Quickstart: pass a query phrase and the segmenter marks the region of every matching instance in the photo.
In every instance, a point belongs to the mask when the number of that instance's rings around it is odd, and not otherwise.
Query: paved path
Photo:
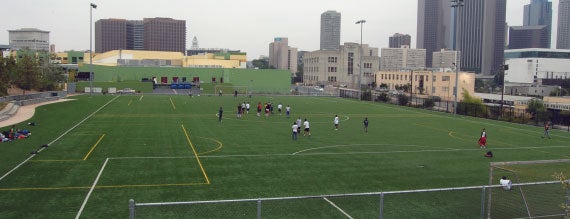
[[[33,117],[33,116],[35,112],[35,108],[44,105],[55,103],[72,100],[73,99],[58,99],[60,100],[50,101],[36,104],[21,106],[20,105],[19,109],[16,114],[7,120],[3,121],[0,122],[0,128],[7,127],[27,120]]]

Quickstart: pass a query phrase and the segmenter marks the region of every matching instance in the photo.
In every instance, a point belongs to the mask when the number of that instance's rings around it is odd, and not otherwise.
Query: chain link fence
[[[562,218],[567,215],[562,207],[565,203],[565,191],[559,181],[541,182],[513,184],[511,190],[503,190],[501,186],[481,186],[384,192],[294,197],[201,201],[148,203],[136,203],[132,198],[129,202],[130,219],[141,218],[547,218]]]

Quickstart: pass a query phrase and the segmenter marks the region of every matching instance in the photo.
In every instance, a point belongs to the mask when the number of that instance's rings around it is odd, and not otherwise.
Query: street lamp
[[[93,58],[92,53],[92,31],[92,9],[96,9],[97,7],[97,5],[93,3],[90,3],[90,53],[89,51],[90,57],[90,95],[93,93],[93,81],[94,77],[93,73],[92,58]]]
[[[459,63],[458,57],[459,53],[458,38],[458,25],[459,17],[458,19],[459,8],[463,6],[464,5],[463,0],[451,0],[451,7],[454,8],[455,12],[454,25],[454,46],[456,52],[455,61],[455,84],[454,93],[455,97],[454,102],[454,115],[458,114],[457,113],[457,109],[458,89],[458,78],[459,78],[458,74],[460,66]]]
[[[361,28],[360,50],[359,65],[359,67],[360,71],[358,79],[358,83],[359,99],[363,98],[362,97],[362,93],[361,88],[362,88],[361,84],[362,72],[363,65],[362,67],[363,48],[362,48],[363,24],[367,21],[363,20],[360,20],[355,23],[356,24],[360,24]]]

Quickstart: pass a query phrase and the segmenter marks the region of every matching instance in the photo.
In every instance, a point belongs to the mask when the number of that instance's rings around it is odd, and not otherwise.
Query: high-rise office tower
[[[113,50],[127,49],[127,20],[123,19],[101,19],[95,22],[95,52],[101,53]]]
[[[126,24],[127,38],[127,49],[132,50],[144,50],[144,25],[142,20],[128,20]]]
[[[400,48],[403,46],[405,46],[410,47],[411,43],[411,36],[408,34],[403,34],[397,33],[392,36],[389,37],[389,48]]]
[[[320,44],[320,50],[339,50],[340,44],[341,19],[341,14],[338,12],[329,10],[321,14],[321,21]]]
[[[559,49],[570,49],[570,0],[560,0],[559,3],[558,12],[558,16],[557,39],[557,44],[556,48]]]
[[[534,26],[545,25],[547,30],[548,36],[548,40],[547,38],[548,43],[546,48],[550,48],[551,42],[552,17],[552,2],[549,2],[549,0],[531,0],[530,4],[524,6],[524,13],[523,26]]]
[[[277,69],[284,69],[290,71],[292,75],[296,73],[297,69],[297,48],[290,47],[288,44],[288,38],[284,37],[275,37],[274,42],[270,43],[269,48],[269,65],[274,67]]]
[[[145,50],[158,51],[171,51],[180,52],[184,53],[186,48],[186,20],[175,20],[171,18],[143,18],[144,28],[144,44]]]
[[[510,27],[509,34],[509,49],[537,48],[549,48],[548,43],[549,43],[548,30],[546,25],[538,25],[536,26],[514,26]]]
[[[487,75],[493,75],[501,71],[504,57],[504,52],[506,13],[506,0],[469,0],[464,2],[464,6],[460,7],[458,28],[459,32],[459,50],[461,53],[461,69],[469,71],[473,71]]]
[[[418,0],[417,32],[416,48],[421,49],[426,49],[426,67],[432,67],[432,53],[445,48],[452,49],[452,33],[453,29],[451,21],[452,16],[451,11],[451,5],[450,0]]]
[[[471,71],[488,75],[496,73],[500,70],[502,65],[505,37],[506,0],[464,0],[457,16],[458,19],[457,36],[459,40],[457,43],[461,56],[462,70]],[[455,15],[454,10],[451,6],[451,0],[418,0],[418,21],[417,48],[426,48],[426,66],[431,68],[433,52],[443,49],[454,49],[454,25]]]

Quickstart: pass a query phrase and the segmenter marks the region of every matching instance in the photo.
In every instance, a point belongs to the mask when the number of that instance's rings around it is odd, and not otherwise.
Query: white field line
[[[92,117],[94,114],[98,112],[113,101],[119,97],[120,96],[116,96],[116,97],[112,99],[104,105],[102,106],[94,112],[72,127],[65,132],[54,140],[47,144],[49,146],[51,145],[67,134],[80,125],[88,119]],[[0,176],[0,181],[1,181],[6,177],[12,173],[14,171],[27,162],[37,154],[46,149],[48,147],[41,147],[36,153],[36,154],[33,154],[28,158],[9,171],[1,177]]]
[[[140,96],[139,101],[143,101],[142,100],[144,96],[145,95],[141,95],[141,98]]]
[[[109,160],[109,158],[107,158],[104,163],[97,176],[89,191],[82,204],[75,218],[76,219],[78,219],[81,215],[84,208],[88,200],[100,178]]]
[[[351,216],[342,209],[335,204],[331,201],[325,197],[322,198],[329,203],[343,214],[349,218],[352,219],[354,218]]]

